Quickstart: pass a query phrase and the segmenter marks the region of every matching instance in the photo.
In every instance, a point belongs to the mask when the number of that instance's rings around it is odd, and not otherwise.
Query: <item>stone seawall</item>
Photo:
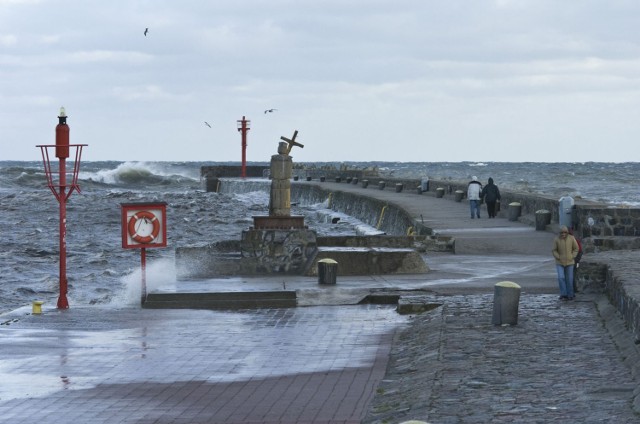
[[[341,212],[358,219],[364,223],[384,232],[389,235],[407,235],[411,233],[414,226],[413,218],[405,211],[396,205],[366,196],[338,191],[328,190],[315,186],[296,184],[291,187],[291,198],[305,204],[309,204],[326,202],[329,209]]]
[[[589,293],[596,292],[605,293],[620,314],[628,329],[633,333],[636,343],[640,341],[640,283],[639,279],[640,271],[640,251],[636,250],[611,252],[613,251],[590,254],[582,260],[577,275],[579,292]]]

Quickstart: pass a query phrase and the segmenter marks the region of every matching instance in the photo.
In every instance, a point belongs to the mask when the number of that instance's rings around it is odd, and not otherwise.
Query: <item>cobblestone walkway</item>
[[[528,295],[521,298],[518,326],[493,326],[491,322],[493,296],[479,295],[431,298],[444,304],[441,308],[415,317],[412,327],[400,334],[393,349],[388,372],[377,392],[371,411],[364,423],[396,423],[411,419],[440,424],[461,423],[639,423],[640,416],[634,412],[633,401],[638,392],[638,382],[624,360],[638,363],[637,349],[621,344],[632,343],[627,333],[616,339],[615,333],[623,329],[611,327],[614,317],[604,321],[602,308],[612,308],[605,299],[581,297],[581,301],[562,302],[552,295]]]

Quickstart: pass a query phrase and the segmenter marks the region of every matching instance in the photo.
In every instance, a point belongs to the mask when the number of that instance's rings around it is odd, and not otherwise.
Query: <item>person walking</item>
[[[474,175],[468,185],[467,196],[470,206],[471,219],[474,219],[475,217],[480,218],[480,202],[481,198],[480,196],[482,189],[482,184],[477,180],[479,179]]]
[[[561,300],[573,300],[575,295],[574,290],[573,279],[575,259],[579,251],[579,247],[576,240],[569,232],[567,226],[562,226],[560,230],[560,234],[554,239],[552,251],[555,261]]]
[[[481,193],[481,197],[487,205],[487,212],[489,218],[496,218],[496,203],[501,200],[501,197],[498,186],[494,184],[494,180],[490,177],[488,180],[488,184],[483,188]]]

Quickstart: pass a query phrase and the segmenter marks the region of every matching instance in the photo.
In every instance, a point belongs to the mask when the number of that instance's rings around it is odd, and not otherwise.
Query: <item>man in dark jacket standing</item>
[[[489,178],[488,183],[482,190],[481,195],[487,205],[487,210],[489,218],[495,218],[496,214],[496,204],[501,198],[500,193],[498,187],[494,183],[493,178]]]

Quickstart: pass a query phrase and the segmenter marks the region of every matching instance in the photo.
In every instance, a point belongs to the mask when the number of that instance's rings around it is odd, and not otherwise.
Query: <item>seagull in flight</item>
[[[272,109],[268,109],[264,111],[264,114],[269,113],[271,113],[278,110],[273,108]]]
[[[210,124],[206,121],[205,122],[204,121],[205,125],[209,127],[210,128],[212,128]]]
[[[148,30],[150,29],[146,28],[145,27],[144,36],[147,36]]]

